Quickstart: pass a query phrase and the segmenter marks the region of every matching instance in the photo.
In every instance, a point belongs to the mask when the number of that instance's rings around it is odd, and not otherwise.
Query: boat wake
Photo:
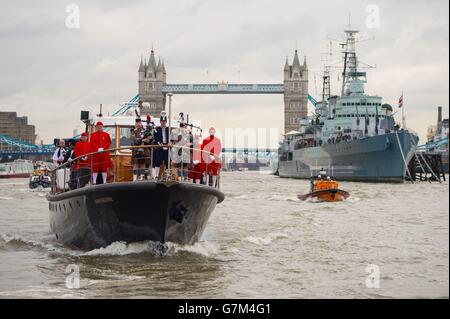
[[[285,234],[281,233],[272,233],[264,237],[248,236],[244,239],[245,241],[261,246],[266,246],[271,244],[276,240],[286,238],[290,237],[289,236]]]
[[[196,254],[209,257],[218,253],[220,248],[215,243],[203,241],[204,242],[199,242],[193,245],[181,245],[169,242],[167,243],[162,243],[150,241],[144,241],[142,242],[129,243],[123,242],[115,242],[106,247],[92,250],[81,254],[83,256],[99,256],[103,255],[112,256],[120,256],[132,254],[150,253],[159,256],[172,256],[184,252]]]
[[[359,199],[361,198],[357,197],[350,196],[346,201],[351,203],[355,202],[359,202],[361,200]]]
[[[0,248],[8,249],[12,247],[16,249],[19,248],[39,249],[43,249],[50,252],[59,252],[63,254],[66,249],[64,247],[58,246],[56,242],[52,243],[51,240],[49,242],[45,242],[45,239],[42,241],[24,238],[20,236],[8,234],[2,234],[0,237]]]
[[[278,195],[267,195],[269,196],[265,196],[264,199],[270,201],[284,201],[299,202],[299,200],[296,196]]]
[[[0,249],[36,249],[63,255],[68,255],[76,257],[91,256],[121,256],[135,254],[152,254],[156,256],[172,256],[183,253],[188,253],[200,255],[206,257],[210,257],[218,254],[220,250],[218,245],[213,242],[204,241],[191,245],[181,245],[169,242],[163,244],[158,242],[148,241],[129,243],[117,241],[108,246],[85,252],[79,250],[75,250],[68,247],[63,246],[50,237],[52,239],[42,239],[42,241],[24,238],[25,237],[3,233],[0,237]]]

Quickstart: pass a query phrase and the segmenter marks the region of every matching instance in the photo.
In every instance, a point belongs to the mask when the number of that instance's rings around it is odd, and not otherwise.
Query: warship
[[[365,94],[364,85],[367,81],[367,74],[358,69],[359,61],[355,49],[357,30],[345,30],[345,40],[341,44],[343,51],[342,89],[340,95],[330,96],[330,67],[325,67],[323,77],[322,100],[316,103],[313,115],[300,119],[299,130],[286,133],[279,146],[278,153],[278,173],[279,177],[300,178],[310,178],[319,172],[325,170],[336,179],[343,180],[379,182],[403,182],[408,175],[408,163],[414,155],[418,141],[417,133],[395,123],[393,108],[390,104],[383,104],[381,96]]]

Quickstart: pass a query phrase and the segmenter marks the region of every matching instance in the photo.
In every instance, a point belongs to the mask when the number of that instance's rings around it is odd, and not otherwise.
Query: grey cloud
[[[339,37],[347,22],[347,13],[352,11],[352,23],[359,27],[364,35],[375,36],[375,40],[360,44],[361,57],[366,63],[378,65],[377,69],[369,70],[369,92],[381,95],[388,101],[394,104],[401,90],[408,92],[408,116],[423,136],[427,126],[434,122],[436,105],[448,106],[448,1],[356,1],[346,0],[337,2],[318,0],[313,2],[287,1],[147,1],[143,0],[129,1],[69,1],[79,5],[81,12],[81,27],[78,31],[65,29],[65,3],[60,1],[36,1],[8,2],[0,0],[0,110],[12,109],[28,115],[31,122],[37,125],[37,131],[47,142],[57,135],[69,135],[74,127],[79,126],[78,113],[83,108],[94,108],[102,102],[108,111],[113,111],[118,104],[134,96],[137,90],[137,69],[141,53],[147,58],[153,42],[157,54],[165,59],[169,83],[206,82],[208,69],[208,82],[223,80],[247,82],[281,82],[283,66],[286,54],[292,60],[293,51],[297,45],[301,55],[307,55],[310,71],[310,93],[315,94],[319,81],[322,55],[328,36]],[[184,96],[175,98],[177,106],[202,118],[204,124],[225,126],[229,123],[254,127],[262,125],[282,128],[282,96]],[[364,24],[366,16],[365,7],[369,2],[380,6],[381,29],[367,29]],[[339,59],[338,49],[335,44],[335,60]],[[264,114],[264,121],[253,115]]]

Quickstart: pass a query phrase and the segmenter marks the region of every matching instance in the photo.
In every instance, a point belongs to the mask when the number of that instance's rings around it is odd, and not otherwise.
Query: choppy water
[[[307,192],[309,185],[308,181],[284,179],[258,172],[224,173],[221,183],[227,199],[216,207],[201,242],[191,247],[171,245],[167,256],[159,256],[152,251],[150,243],[115,243],[106,248],[85,252],[68,249],[55,242],[48,225],[48,206],[44,191],[29,191],[26,179],[0,180],[0,298],[21,297],[60,298],[126,298],[133,297],[156,298],[318,298],[378,298],[449,297],[449,182],[442,184],[435,183],[401,184],[341,183],[342,188],[349,191],[352,196],[348,201],[339,203],[300,202],[295,195]],[[67,265],[76,265],[80,271],[80,289],[66,288]],[[380,288],[368,288],[366,266],[375,264],[380,270]]]

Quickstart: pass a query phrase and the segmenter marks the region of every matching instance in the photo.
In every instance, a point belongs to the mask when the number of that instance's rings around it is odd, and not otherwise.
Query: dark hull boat
[[[30,177],[29,186],[32,189],[34,189],[39,187],[46,188],[51,186],[51,180],[49,176],[41,175],[33,175]]]
[[[89,186],[59,194],[52,194],[48,195],[50,213],[50,226],[57,239],[66,245],[85,250],[89,250],[101,247],[105,247],[116,241],[135,242],[149,240],[163,243],[170,242],[181,244],[192,244],[199,240],[206,226],[209,216],[217,204],[224,200],[224,195],[220,190],[204,185],[189,183],[169,181],[142,181],[140,182],[126,182]]]

